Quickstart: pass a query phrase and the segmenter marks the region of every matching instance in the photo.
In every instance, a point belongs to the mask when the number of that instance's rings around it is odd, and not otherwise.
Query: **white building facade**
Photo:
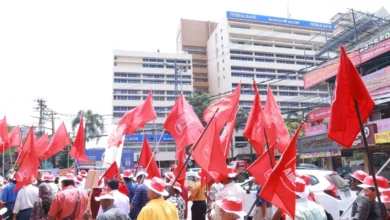
[[[144,131],[131,136],[125,136],[124,150],[134,150],[134,160],[138,162],[138,159],[142,144],[142,138],[144,133],[148,135],[151,147],[154,148],[156,142],[161,136],[161,141],[159,147],[159,151],[156,155],[156,161],[160,162],[160,167],[165,168],[174,163],[176,147],[172,137],[168,134],[160,135],[163,131],[162,127],[165,120],[175,102],[178,95],[181,91],[185,95],[191,95],[193,91],[192,62],[192,56],[189,54],[182,54],[151,52],[114,50],[113,77],[113,92],[112,97],[113,123],[116,125],[124,113],[143,103],[150,91],[153,90],[153,103],[158,118],[153,122],[147,124]],[[176,77],[175,74],[175,65],[176,67]]]
[[[207,48],[208,62],[209,94],[218,98],[222,98],[226,92],[232,91],[240,82],[242,82],[240,103],[240,107],[250,110],[254,96],[252,85],[254,79],[257,83],[263,107],[265,103],[268,83],[270,85],[282,112],[309,107],[312,103],[316,103],[329,96],[327,88],[304,90],[303,83],[303,78],[306,68],[328,60],[327,53],[320,57],[315,57],[316,45],[322,43],[327,36],[331,36],[334,29],[332,24],[305,21],[234,12],[227,12],[226,17],[222,19],[215,30],[209,38]],[[251,148],[248,146],[243,148],[234,148],[234,155],[250,153]],[[236,131],[236,140],[240,140],[242,129]]]

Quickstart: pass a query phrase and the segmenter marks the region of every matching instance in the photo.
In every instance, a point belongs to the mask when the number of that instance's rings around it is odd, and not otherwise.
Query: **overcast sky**
[[[38,98],[46,98],[48,107],[60,113],[75,114],[81,109],[89,109],[104,115],[111,114],[113,49],[118,49],[152,51],[175,52],[175,37],[180,18],[220,21],[224,17],[227,10],[272,16],[287,17],[287,4],[293,19],[307,20],[327,23],[332,16],[339,12],[345,12],[349,7],[357,10],[375,12],[382,6],[390,10],[390,0],[330,0],[324,1],[302,0],[233,0],[204,0],[188,1],[184,0],[126,1],[83,1],[52,1],[30,1],[0,1],[0,118],[6,113],[9,124],[17,124],[26,125],[37,124],[37,119],[30,117],[38,114],[33,112],[34,100]],[[70,117],[61,116],[56,122],[57,127],[62,119],[69,123]],[[110,124],[111,120],[107,120],[105,124]]]

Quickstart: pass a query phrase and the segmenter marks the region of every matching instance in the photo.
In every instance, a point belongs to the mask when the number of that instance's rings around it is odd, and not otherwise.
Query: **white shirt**
[[[53,182],[49,182],[48,184],[52,193],[53,196],[57,193],[59,189],[58,185]]]
[[[307,199],[301,198],[300,198],[296,200],[295,220],[309,220],[313,219],[320,220],[326,220],[327,218],[323,207],[316,203]],[[286,215],[286,219],[288,220],[292,220],[290,216]]]
[[[209,196],[212,201],[215,201],[216,194],[223,189],[224,185],[223,187],[223,184],[219,183],[215,183],[213,184],[212,184],[211,188],[210,186]]]
[[[125,195],[117,190],[112,190],[111,192],[113,193],[114,199],[114,205],[116,206],[127,214],[130,213],[130,208],[129,197]],[[99,216],[103,211],[102,207],[100,206],[98,213]]]
[[[34,202],[38,199],[38,195],[39,189],[31,184],[25,186],[19,190],[15,203],[14,210],[13,208],[13,213],[17,214],[19,211],[30,208],[33,208]]]

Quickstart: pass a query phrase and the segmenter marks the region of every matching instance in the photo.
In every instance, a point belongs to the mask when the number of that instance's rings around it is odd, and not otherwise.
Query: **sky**
[[[34,0],[20,1],[16,0],[10,1],[0,0],[0,117],[7,116],[8,123],[12,125],[37,125],[39,120],[30,116],[39,116],[33,109],[36,105],[35,99],[43,98],[50,109],[69,116],[57,115],[56,126],[62,121],[66,123],[69,131],[71,118],[80,110],[90,109],[94,112],[104,115],[112,115],[112,85],[113,49],[148,51],[176,52],[176,33],[181,18],[207,20],[218,22],[226,15],[226,11],[232,11],[280,17],[287,17],[287,7],[292,17],[290,18],[328,23],[330,18],[338,12],[345,12],[350,8],[365,12],[376,12],[382,5],[390,11],[390,0],[365,1],[361,0],[330,0],[324,1],[302,0],[245,0],[241,1],[225,0],[199,0],[195,1],[179,0],[120,1],[82,0],[52,1]],[[110,126],[112,116],[106,116],[105,125]],[[50,127],[49,122],[45,127]]]

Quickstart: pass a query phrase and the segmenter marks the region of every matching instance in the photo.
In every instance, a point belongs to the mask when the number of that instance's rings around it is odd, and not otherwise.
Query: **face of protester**
[[[158,194],[152,190],[150,189],[148,189],[147,194],[147,196],[150,200],[160,198],[161,196],[162,195]]]
[[[376,192],[374,187],[372,187],[363,189],[364,191],[364,195],[368,197],[369,198],[375,198],[376,196]]]
[[[239,216],[233,213],[230,213],[226,212],[222,209],[220,209],[220,213],[221,219],[226,220],[235,220],[239,219]]]

